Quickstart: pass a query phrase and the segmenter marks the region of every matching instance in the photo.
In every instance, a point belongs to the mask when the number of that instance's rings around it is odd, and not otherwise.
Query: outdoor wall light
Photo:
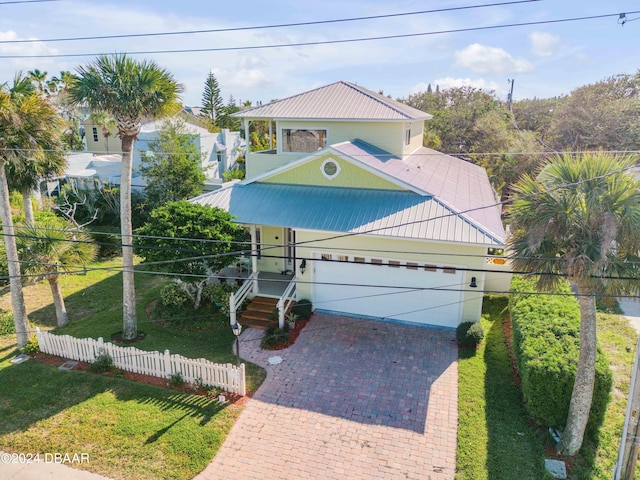
[[[475,278],[475,276],[471,278],[471,282],[469,286],[469,287],[473,288],[477,288],[476,276]]]
[[[303,273],[304,275],[306,268],[306,259],[303,259],[301,262],[299,269],[302,275]]]

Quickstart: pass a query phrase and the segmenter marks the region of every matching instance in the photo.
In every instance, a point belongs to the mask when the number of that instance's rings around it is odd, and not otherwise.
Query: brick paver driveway
[[[457,428],[457,350],[452,332],[321,314],[315,314],[294,345],[286,350],[274,352],[261,351],[258,345],[262,332],[249,329],[241,335],[241,356],[268,368],[268,378],[248,404],[212,463],[196,478],[200,480],[227,479],[249,480],[292,479],[450,479],[454,478]],[[270,366],[267,359],[275,354],[283,358],[282,364]]]

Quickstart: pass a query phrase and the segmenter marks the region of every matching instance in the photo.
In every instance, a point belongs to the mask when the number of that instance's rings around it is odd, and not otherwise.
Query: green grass
[[[13,367],[8,361],[12,354],[4,357],[0,363],[0,437],[3,450],[15,452],[61,452],[89,454],[90,463],[81,467],[118,479],[190,479],[206,466],[222,443],[241,410],[238,405],[224,406],[214,400],[135,383],[122,379],[71,371],[65,372],[31,361]]]
[[[459,349],[459,415],[457,465],[457,478],[461,480],[481,480],[485,479],[520,480],[546,478],[543,464],[544,452],[539,433],[527,421],[521,401],[519,388],[514,384],[511,373],[511,363],[506,347],[502,324],[505,316],[506,299],[494,297],[485,298],[482,319],[482,325],[485,331],[485,340],[477,349],[463,348]]]
[[[477,349],[459,349],[459,418],[457,464],[458,472],[456,478],[461,480],[506,479],[539,479],[550,478],[544,470],[544,447],[549,446],[551,441],[544,428],[535,427],[529,420],[522,404],[520,388],[513,381],[511,362],[505,342],[503,324],[507,311],[506,299],[488,296],[484,303],[482,322],[485,332],[485,342]],[[573,480],[607,480],[611,478],[621,436],[637,335],[624,318],[618,315],[600,313],[598,317],[598,339],[610,362],[614,375],[614,386],[610,403],[596,442],[586,441],[569,478]],[[640,479],[640,463],[636,470],[636,477]]]
[[[131,382],[127,380],[80,372],[65,372],[31,361],[12,367],[7,360],[14,355],[15,335],[0,337],[0,447],[8,451],[90,453],[91,463],[83,468],[115,478],[132,479],[190,479],[209,462],[221,444],[242,409],[239,404],[223,408],[211,399],[178,393],[174,391]],[[227,319],[211,311],[187,311],[177,314],[189,317],[184,328],[167,326],[147,317],[151,302],[158,299],[163,280],[157,276],[141,273],[136,275],[138,329],[146,334],[146,338],[134,345],[140,349],[162,351],[166,349],[190,358],[205,358],[218,363],[235,363],[236,358],[232,351],[234,336]],[[54,332],[73,336],[111,339],[112,334],[122,330],[122,278],[116,269],[88,271],[86,276],[66,276],[61,283],[70,319],[69,325]],[[55,314],[48,285],[43,283],[25,287],[25,298],[30,318],[34,325],[46,329],[55,328]],[[247,364],[247,388],[253,392],[265,378],[265,371],[256,365]],[[100,267],[119,267],[120,258],[96,263]],[[0,299],[0,307],[10,308],[8,294]]]
[[[578,464],[572,476],[575,479],[589,479],[608,480],[612,478],[613,467],[616,460],[621,437],[626,409],[635,352],[637,333],[629,325],[627,320],[618,315],[598,313],[598,338],[601,348],[605,351],[614,375],[614,386],[603,424],[595,442],[585,442],[582,449],[583,461]],[[640,478],[640,461],[636,467],[635,478]],[[629,346],[631,351],[626,351]]]

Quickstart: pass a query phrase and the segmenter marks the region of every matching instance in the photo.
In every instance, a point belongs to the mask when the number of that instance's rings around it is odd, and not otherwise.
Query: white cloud
[[[532,45],[531,50],[534,55],[541,57],[548,57],[554,54],[561,38],[545,32],[532,32],[529,36]]]
[[[479,74],[502,74],[523,73],[531,71],[534,69],[533,65],[526,60],[513,58],[510,54],[503,49],[483,45],[475,43],[460,51],[455,52],[456,64],[468,68]]]
[[[498,84],[493,81],[488,81],[482,78],[475,79],[467,78],[459,78],[446,77],[435,79],[430,85],[434,91],[437,85],[442,90],[457,87],[468,86],[485,90],[486,91],[498,91],[499,89]],[[411,92],[413,94],[419,93],[427,91],[429,85],[428,83],[420,82],[412,87]]]

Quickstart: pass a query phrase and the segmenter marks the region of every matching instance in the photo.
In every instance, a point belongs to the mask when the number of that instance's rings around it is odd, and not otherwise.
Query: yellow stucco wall
[[[284,254],[285,256],[284,248],[278,245],[285,243],[284,232],[282,227],[261,226],[263,248],[262,249],[262,257],[258,262],[258,270],[268,272],[279,273],[286,269]]]
[[[403,145],[403,154],[407,155],[413,152],[419,148],[423,146],[423,137],[424,121],[417,121],[419,122],[414,122],[404,125],[407,129],[410,125],[411,133],[410,141],[409,145]]]
[[[302,129],[327,130],[326,146],[350,140],[360,139],[400,157],[405,152],[404,141],[404,124],[399,122],[340,122],[318,121],[277,121],[277,144],[281,149],[282,141],[282,129]],[[309,153],[284,153],[279,151],[275,154],[266,154],[248,153],[246,160],[246,174],[248,179],[252,178],[309,155]],[[414,136],[418,135],[417,131],[421,122],[413,122],[417,125],[412,128],[412,147],[414,142]],[[416,149],[411,147],[411,151]]]
[[[341,187],[366,188],[392,190],[403,190],[403,188],[376,175],[372,174],[350,162],[337,158],[331,155],[324,155],[316,159],[299,166],[263,180],[266,183],[273,183]],[[328,178],[323,174],[322,169],[323,162],[328,159],[330,159],[339,165],[340,171],[334,178]]]
[[[89,122],[83,124],[85,131],[85,138],[87,145],[87,151],[99,154],[106,154],[106,147],[107,145],[101,128]],[[109,131],[111,132],[108,138],[108,150],[109,154],[121,154],[121,142],[118,136],[118,131],[116,127],[114,127]],[[98,141],[94,141],[93,128],[96,128],[96,130]]]
[[[323,252],[335,254],[342,253],[352,256],[361,256],[369,258],[394,259],[416,262],[420,264],[431,264],[441,267],[446,266],[481,270],[485,268],[486,247],[432,243],[404,240],[395,240],[362,236],[346,237],[323,241],[318,241],[333,235],[321,235],[315,232],[297,232],[296,238],[297,242],[315,241],[298,247],[296,255],[300,258],[311,258],[314,253]],[[471,282],[471,277],[475,276],[479,288],[467,292],[463,292],[461,300],[461,321],[478,321],[481,314],[482,296],[481,292],[484,288],[484,273],[479,271],[465,272],[465,286]],[[298,285],[297,294],[298,298],[312,298],[313,287],[310,283]],[[308,263],[307,269],[303,275],[296,273],[301,280],[309,282],[313,281],[313,266]],[[360,253],[356,251],[346,249],[362,249]],[[369,252],[364,250],[375,250],[379,252]],[[385,253],[380,251],[393,251],[393,253]]]

